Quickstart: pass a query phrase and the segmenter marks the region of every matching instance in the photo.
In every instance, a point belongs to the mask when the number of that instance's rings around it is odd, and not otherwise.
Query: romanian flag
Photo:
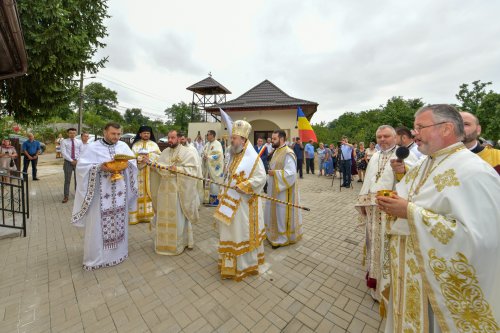
[[[314,141],[312,142],[317,142],[316,134],[315,133],[309,122],[305,116],[305,115],[300,107],[298,107],[297,112],[297,124],[299,132],[299,136],[302,141],[303,142],[307,142],[312,139]]]

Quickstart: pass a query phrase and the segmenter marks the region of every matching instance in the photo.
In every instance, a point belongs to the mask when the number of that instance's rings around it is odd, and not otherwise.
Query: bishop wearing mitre
[[[222,278],[231,279],[239,281],[250,275],[258,275],[260,265],[264,264],[264,248],[265,230],[261,197],[254,195],[261,193],[266,182],[266,175],[264,166],[259,156],[248,140],[252,125],[243,120],[238,120],[233,123],[231,137],[230,158],[224,180],[226,187],[222,188],[219,197],[219,202],[214,216],[219,222],[220,239],[219,244],[219,267]]]

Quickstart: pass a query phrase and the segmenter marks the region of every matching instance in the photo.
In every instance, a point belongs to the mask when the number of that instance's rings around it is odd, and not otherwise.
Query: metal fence
[[[27,174],[23,173],[19,171],[0,169],[0,212],[2,219],[0,225],[2,227],[17,229],[21,230],[23,236],[26,237],[27,232],[26,230],[27,220],[29,217],[29,202],[28,179]]]

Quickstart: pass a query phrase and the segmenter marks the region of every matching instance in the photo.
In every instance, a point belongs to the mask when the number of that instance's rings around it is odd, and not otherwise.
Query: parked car
[[[134,139],[136,135],[137,134],[131,133],[126,133],[122,135],[121,136],[120,140],[125,142],[126,143],[130,145]]]
[[[28,141],[28,138],[24,136],[16,134],[10,134],[9,137],[9,139],[18,139],[21,146],[26,141]],[[43,154],[46,149],[46,145],[42,142],[40,142],[41,150],[41,154]]]

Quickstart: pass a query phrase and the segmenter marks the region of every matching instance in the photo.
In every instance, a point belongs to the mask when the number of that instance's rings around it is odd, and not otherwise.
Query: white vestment
[[[222,146],[218,140],[214,140],[214,141],[206,143],[203,152],[203,176],[212,180],[220,184],[223,181],[224,157]],[[204,196],[204,203],[209,204],[216,207],[218,203],[217,198],[219,191],[219,186],[215,184],[208,184],[207,182],[206,186],[207,188],[206,193]]]
[[[233,189],[223,188],[220,195],[219,204],[214,215],[219,221],[220,240],[219,245],[219,267],[222,278],[229,278],[239,281],[249,275],[258,274],[259,265],[264,264],[264,248],[265,230],[261,198],[257,196],[252,196],[251,193],[261,193],[266,181],[266,175],[263,163],[251,144],[247,141],[242,152],[231,156],[225,177],[224,184],[238,188],[246,194],[240,193]]]
[[[421,160],[398,184],[396,188],[399,196],[408,200],[408,219],[398,219],[391,223],[389,230],[390,238],[391,292],[385,332],[496,332],[500,330],[500,206],[497,201],[500,190],[500,178],[492,168],[470,151],[461,143],[457,143]]]
[[[396,159],[396,146],[385,151],[376,151],[371,158],[368,164],[362,188],[359,194],[358,201],[356,207],[360,214],[360,218],[365,226],[365,256],[364,261],[367,268],[367,273],[366,278],[368,287],[373,289],[372,293],[372,297],[381,303],[381,312],[383,315],[388,306],[390,282],[390,273],[388,249],[389,238],[386,232],[387,215],[379,209],[376,203],[377,190],[394,190],[396,182],[395,175],[390,165],[390,159]],[[416,157],[412,152],[405,160],[405,164],[408,169],[414,165],[417,161]]]
[[[299,205],[300,201],[297,177],[296,157],[292,150],[285,145],[275,150],[269,165],[269,169],[274,171],[274,176],[268,175],[267,180],[268,188],[267,186],[268,195],[279,200]],[[299,209],[269,200],[266,203],[265,219],[267,239],[274,246],[283,246],[295,243],[301,239],[302,235],[302,216]]]
[[[155,216],[154,222],[155,226],[155,239],[154,243],[156,253],[164,255],[177,255],[183,252],[186,247],[193,248],[194,244],[192,224],[198,222],[200,201],[197,191],[199,180],[174,172],[155,168],[150,176],[152,200]],[[202,175],[196,152],[180,144],[173,148],[166,148],[161,154],[157,161],[161,165],[166,167],[175,166],[177,171],[198,177]]]
[[[138,166],[139,171],[138,176],[138,195],[137,210],[129,213],[129,224],[136,224],[140,222],[150,222],[154,214],[151,201],[150,184],[150,175],[151,171],[148,165],[139,163]],[[155,161],[161,153],[161,152],[157,144],[151,140],[139,140],[132,145],[132,150],[136,156],[147,153],[148,157],[150,161]]]
[[[128,212],[136,209],[137,197],[137,168],[135,160],[129,160],[127,169],[122,172],[123,178],[115,181],[110,181],[111,173],[100,171],[100,164],[113,160],[115,154],[134,156],[128,145],[120,141],[113,145],[108,145],[102,139],[89,144],[87,149],[81,154],[76,167],[77,186],[72,217],[72,224],[85,228],[83,268],[89,270],[116,265],[126,259],[128,255]]]

